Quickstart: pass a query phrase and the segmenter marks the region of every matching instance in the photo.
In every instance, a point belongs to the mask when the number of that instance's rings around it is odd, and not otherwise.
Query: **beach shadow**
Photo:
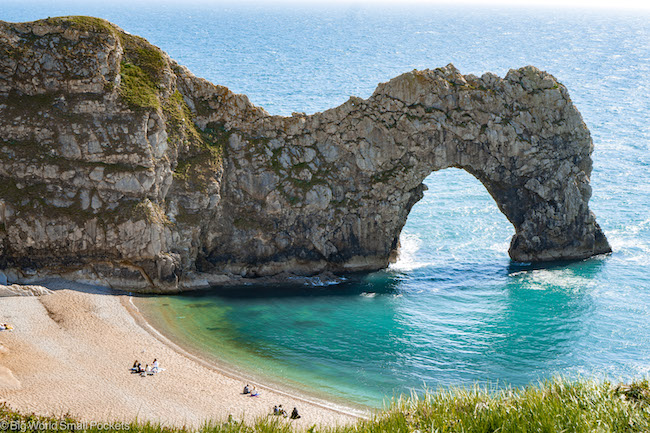
[[[117,295],[129,295],[130,292],[122,290],[113,289],[109,287],[83,283],[59,278],[48,278],[28,283],[17,283],[23,285],[37,285],[45,287],[53,291],[67,290],[71,290],[89,294],[108,295],[114,296]]]

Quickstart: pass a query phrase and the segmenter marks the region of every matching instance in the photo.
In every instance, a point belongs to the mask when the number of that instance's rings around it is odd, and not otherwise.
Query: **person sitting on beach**
[[[152,372],[155,373],[159,372],[159,364],[157,360],[158,359],[154,359],[153,363]]]
[[[136,368],[136,372],[139,373],[143,373],[144,371],[143,367],[142,367],[141,363],[138,362]]]
[[[254,386],[253,387],[250,392],[250,396],[253,397],[259,396],[259,393]]]
[[[279,410],[277,405],[276,404],[273,408],[273,415],[277,415],[276,416],[280,414]]]
[[[138,368],[139,364],[137,360],[135,360],[135,361],[132,368],[130,369],[133,371],[138,371],[139,367]]]
[[[287,413],[282,406],[283,405],[279,405],[278,411],[279,413],[277,414],[281,415],[286,418],[288,416]]]
[[[302,417],[299,415],[296,407],[294,407],[290,417],[290,419],[298,419]]]
[[[244,386],[243,390],[243,394],[249,394],[250,392],[249,386],[248,384]]]

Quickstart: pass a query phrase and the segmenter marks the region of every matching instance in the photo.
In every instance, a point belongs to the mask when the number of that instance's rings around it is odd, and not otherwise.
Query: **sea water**
[[[243,94],[273,114],[312,113],[341,104],[351,95],[368,98],[378,83],[413,69],[433,68],[452,63],[464,73],[505,75],[509,69],[532,64],[555,75],[567,87],[594,138],[591,208],[615,251],[611,254],[573,263],[536,267],[511,262],[506,251],[514,231],[478,180],[459,170],[449,169],[431,174],[425,182],[429,189],[412,210],[401,237],[400,260],[387,271],[349,277],[338,285],[287,285],[264,287],[245,286],[139,300],[152,321],[182,346],[219,360],[252,377],[264,377],[293,388],[378,408],[391,396],[440,386],[482,384],[522,386],[556,375],[598,377],[621,381],[650,374],[650,154],[650,15],[648,11],[574,10],[433,6],[271,6],[118,2],[103,5],[86,2],[3,2],[0,9],[0,20],[23,21],[59,15],[86,14],[109,19],[131,33],[144,36],[198,75]]]

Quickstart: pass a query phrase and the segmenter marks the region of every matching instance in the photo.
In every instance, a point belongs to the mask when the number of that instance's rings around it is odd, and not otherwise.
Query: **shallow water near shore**
[[[245,94],[273,114],[321,111],[344,102],[351,94],[368,98],[378,83],[415,68],[434,68],[452,62],[465,74],[492,71],[503,77],[509,69],[532,64],[553,74],[566,85],[594,138],[591,206],[615,253],[579,262],[533,267],[510,262],[507,251],[513,229],[482,185],[467,173],[450,168],[427,177],[428,192],[412,211],[401,237],[401,257],[391,269],[364,276],[352,276],[338,285],[245,287],[209,290],[180,296],[137,299],[152,322],[179,344],[259,377],[272,377],[277,383],[377,408],[392,395],[441,386],[480,383],[523,385],[555,375],[608,377],[621,380],[650,374],[650,121],[650,13],[630,12],[405,6],[401,7],[303,7],[175,5],[170,3],[147,8],[138,3],[102,5],[68,1],[38,3],[6,1],[0,11],[0,20],[23,21],[60,15],[83,14],[105,17],[133,34],[143,35],[197,75]]]

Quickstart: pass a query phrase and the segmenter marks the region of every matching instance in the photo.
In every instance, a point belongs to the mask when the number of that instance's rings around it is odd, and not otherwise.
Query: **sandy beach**
[[[296,406],[303,418],[290,422],[299,427],[345,424],[356,421],[356,413],[326,407],[280,391],[275,391],[258,383],[253,383],[261,393],[257,398],[241,395],[245,381],[231,376],[183,351],[151,328],[131,305],[128,296],[70,290],[57,290],[52,294],[39,297],[0,297],[0,322],[12,323],[14,331],[0,331],[0,399],[19,411],[56,416],[68,413],[81,421],[151,421],[165,425],[198,427],[207,421],[225,421],[230,414],[236,419],[252,420],[270,413],[274,405],[281,404],[289,411]],[[143,377],[128,372],[134,360],[150,364],[156,357],[164,371],[153,376]]]

